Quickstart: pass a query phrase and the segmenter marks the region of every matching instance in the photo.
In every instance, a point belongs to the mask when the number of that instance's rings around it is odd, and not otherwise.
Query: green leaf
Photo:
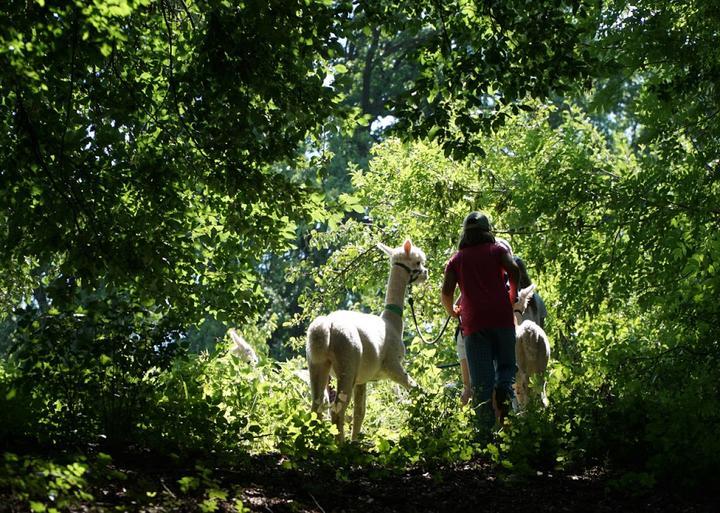
[[[184,476],[177,481],[179,485],[182,492],[187,493],[194,490],[198,488],[200,484],[198,478],[191,476]]]

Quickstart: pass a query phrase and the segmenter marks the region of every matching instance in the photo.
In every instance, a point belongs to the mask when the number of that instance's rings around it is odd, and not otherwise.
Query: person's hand
[[[453,310],[451,316],[457,318],[459,317],[461,312],[461,308],[460,305],[456,304],[454,305],[453,306]]]

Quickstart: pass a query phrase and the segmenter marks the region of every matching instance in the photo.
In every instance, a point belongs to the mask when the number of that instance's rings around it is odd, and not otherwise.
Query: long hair
[[[484,243],[494,243],[495,239],[491,232],[491,226],[488,218],[485,214],[475,211],[467,215],[463,222],[463,231],[459,243],[459,249],[463,249],[469,247]]]
[[[514,261],[515,261],[519,268],[518,290],[531,286],[532,282],[528,274],[527,269],[522,259],[516,256],[513,256]],[[535,294],[538,292],[535,292],[531,297],[527,306],[533,317],[537,316],[537,306],[535,298]]]
[[[519,277],[518,288],[520,289],[525,288],[532,284],[532,282],[529,277],[526,267],[522,259],[516,256],[513,257],[520,270]]]
[[[495,238],[491,232],[482,230],[478,228],[469,228],[471,229],[464,228],[459,243],[459,249],[470,247],[484,243],[495,243]]]

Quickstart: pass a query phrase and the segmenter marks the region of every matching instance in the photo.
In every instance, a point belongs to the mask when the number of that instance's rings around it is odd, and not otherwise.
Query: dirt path
[[[409,472],[401,475],[376,478],[366,475],[358,475],[347,481],[337,481],[316,476],[287,473],[281,476],[265,476],[246,488],[247,505],[254,511],[364,512],[441,512],[448,511],[489,513],[494,512],[532,513],[545,512],[649,512],[656,513],[660,511],[720,513],[720,500],[698,497],[691,499],[658,492],[634,496],[627,493],[611,492],[606,478],[598,473],[575,474],[544,474],[526,478],[498,475],[489,464],[477,461],[470,463],[441,468],[433,472]]]
[[[540,474],[525,479],[499,473],[489,464],[480,460],[439,468],[432,471],[410,471],[399,474],[390,474],[380,469],[356,469],[349,475],[335,475],[328,470],[284,469],[281,460],[275,457],[253,458],[236,469],[201,466],[183,468],[149,459],[136,459],[114,462],[102,472],[89,475],[85,490],[93,497],[76,501],[59,511],[86,512],[136,511],[146,513],[212,511],[223,512],[239,511],[241,500],[243,511],[283,513],[313,512],[318,513],[343,512],[349,513],[386,512],[510,512],[514,513],[581,512],[613,513],[628,512],[657,512],[715,513],[720,512],[720,496],[706,497],[699,494],[683,498],[663,490],[637,495],[615,490],[608,478],[598,471],[578,475],[564,473]],[[27,512],[29,503],[8,489],[0,489],[0,512]]]

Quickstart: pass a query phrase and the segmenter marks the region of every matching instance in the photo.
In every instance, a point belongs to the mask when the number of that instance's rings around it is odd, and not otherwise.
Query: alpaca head
[[[398,248],[392,249],[382,243],[378,243],[377,247],[390,257],[391,265],[396,265],[402,268],[408,273],[409,283],[417,284],[422,283],[428,279],[428,271],[425,267],[426,258],[424,252],[416,246],[408,239]]]
[[[535,284],[532,284],[522,289],[518,292],[518,296],[517,300],[513,306],[513,310],[518,314],[522,316],[526,309],[534,293],[536,287]]]

